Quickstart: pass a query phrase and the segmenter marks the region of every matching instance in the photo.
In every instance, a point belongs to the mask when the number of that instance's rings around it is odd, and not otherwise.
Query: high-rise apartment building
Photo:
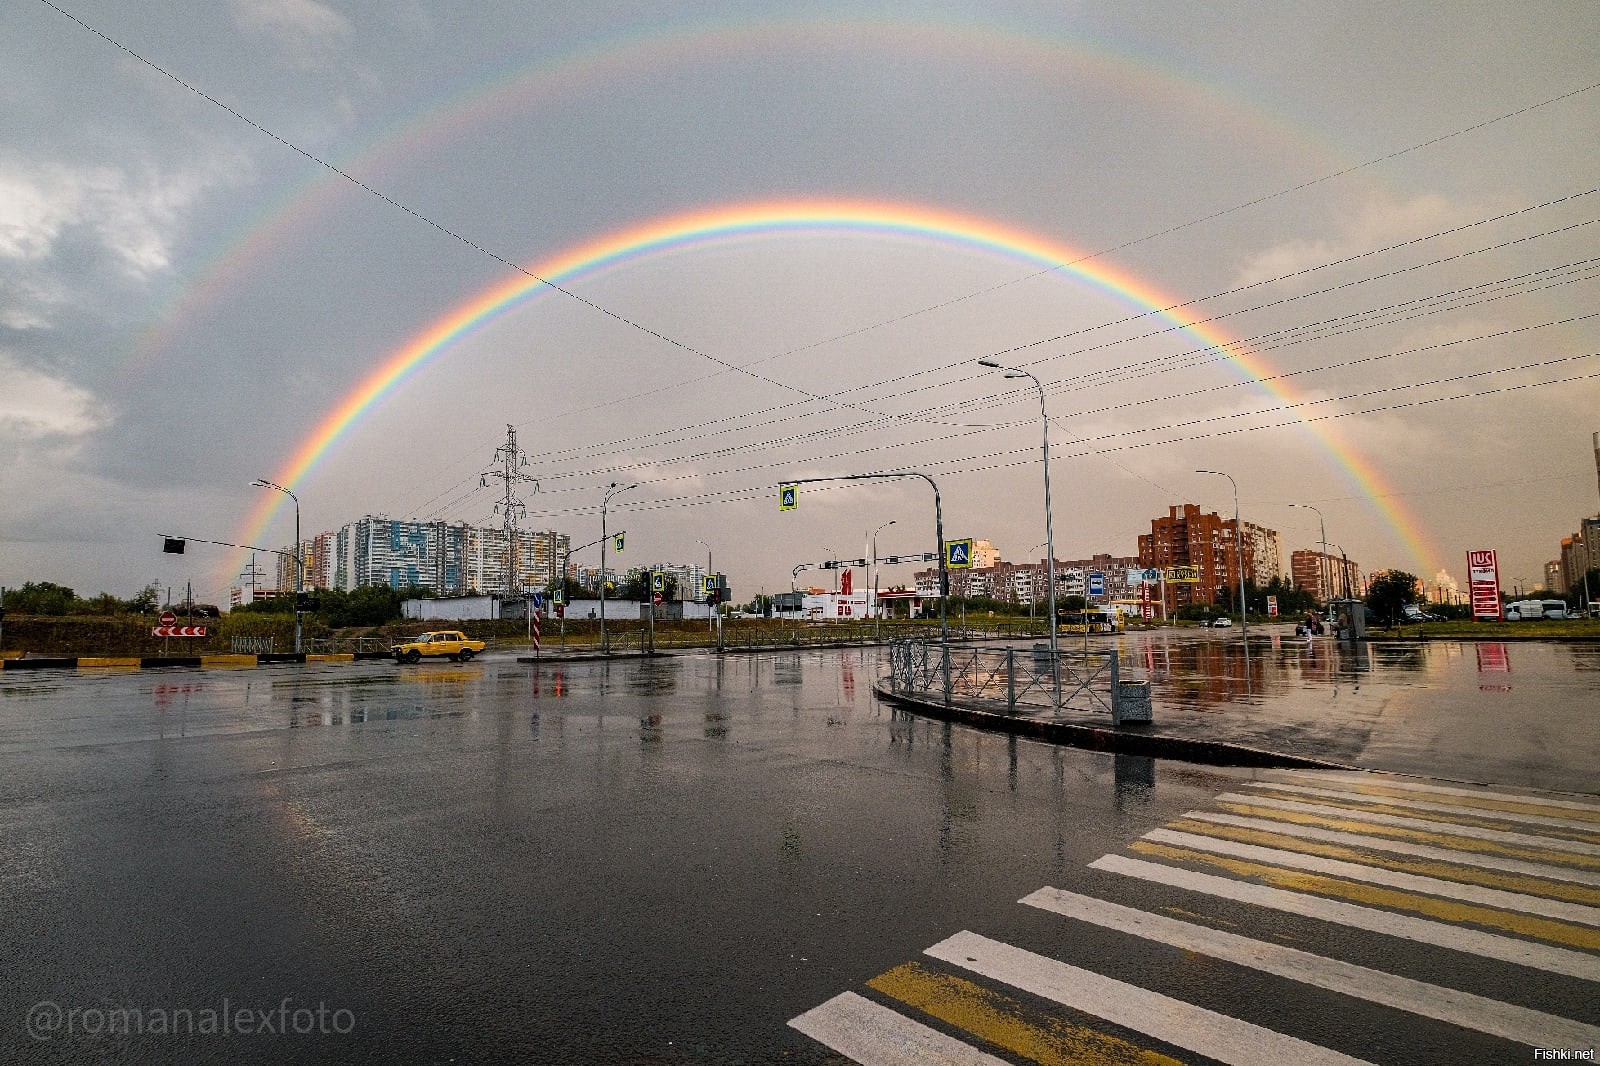
[[[501,528],[465,526],[467,587],[474,591],[486,593],[520,594],[527,586],[542,590],[559,580],[562,563],[570,546],[569,536],[552,531],[508,530]]]
[[[1346,558],[1309,550],[1299,550],[1291,553],[1290,577],[1294,585],[1308,592],[1320,602],[1325,602],[1332,598],[1348,596],[1360,596],[1364,594],[1364,579],[1359,565]]]
[[[1600,568],[1600,517],[1581,519],[1578,531],[1570,536],[1562,538],[1559,558],[1560,586],[1551,586],[1561,592],[1591,596],[1600,595],[1600,587],[1585,588],[1585,576],[1588,571]]]
[[[1152,532],[1138,537],[1140,565],[1145,568],[1192,567],[1198,571],[1198,582],[1191,584],[1168,581],[1166,591],[1168,611],[1194,604],[1218,603],[1239,585],[1241,570],[1245,580],[1260,586],[1268,583],[1275,577],[1283,577],[1278,532],[1246,522],[1241,527],[1213,512],[1203,514],[1197,505],[1170,506],[1168,517],[1152,519]],[[1242,540],[1243,559],[1239,559]]]
[[[367,585],[386,585],[393,588],[428,587],[440,595],[486,594],[521,595],[526,587],[545,588],[557,579],[569,536],[551,531],[511,531],[456,523],[398,520],[372,515],[345,525],[330,536],[332,548],[323,552],[329,574],[329,586],[348,590]]]
[[[386,585],[392,588],[427,587],[442,595],[458,595],[469,591],[465,563],[466,525],[399,520],[380,515],[366,517],[340,527],[335,538],[334,586],[347,590],[369,585]]]

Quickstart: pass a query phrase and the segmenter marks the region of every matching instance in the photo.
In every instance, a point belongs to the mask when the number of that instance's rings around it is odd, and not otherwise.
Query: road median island
[[[974,706],[921,699],[894,692],[883,684],[874,688],[877,698],[915,714],[995,732],[1017,735],[1094,751],[1165,758],[1214,765],[1300,769],[1362,770],[1355,766],[1213,740],[1202,740],[1159,732],[1159,727],[1146,724],[1122,727],[1001,713]]]

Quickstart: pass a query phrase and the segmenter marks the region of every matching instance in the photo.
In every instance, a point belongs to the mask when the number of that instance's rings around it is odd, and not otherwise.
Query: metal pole
[[[708,635],[712,633],[714,628],[713,616],[717,614],[715,599],[716,594],[708,589],[706,593],[707,604],[711,609],[708,615]],[[712,574],[712,548],[706,541],[696,539],[698,543],[707,548],[707,560],[706,581],[710,581]]]
[[[1235,504],[1236,549],[1238,573],[1237,577],[1241,610],[1241,620],[1242,638],[1247,646],[1248,636],[1248,626],[1244,587],[1244,561],[1242,547],[1242,523],[1240,518],[1239,501],[1237,484],[1233,477],[1223,472],[1208,470],[1198,470],[1195,472],[1226,477],[1233,487]]]
[[[600,609],[599,613],[601,650],[603,655],[609,653],[606,630],[605,595],[605,571],[606,545],[608,540],[607,527],[607,510],[610,500],[615,496],[638,487],[637,484],[619,487],[616,482],[611,482],[602,502],[602,513],[601,562],[599,580]]]
[[[1031,373],[1019,368],[1006,367],[989,360],[979,360],[979,365],[1004,371],[1005,378],[1027,377],[1034,384],[1038,392],[1042,426],[1042,444],[1046,530],[1048,619],[1055,708],[1059,710],[1061,702],[1061,688],[1057,632],[1055,560],[1053,546],[1053,520],[1049,463],[1049,426],[1044,389],[1039,379]],[[1087,606],[1085,616],[1087,645]]]
[[[943,533],[941,495],[935,480],[925,473],[914,471],[899,471],[800,479],[787,483],[792,485],[840,481],[918,477],[926,481],[933,490],[935,499],[936,536],[940,574],[940,623],[941,643],[948,644],[948,634],[946,603],[949,593],[949,578]]]
[[[879,532],[891,525],[896,524],[896,520],[890,520],[873,531],[871,535],[871,552],[872,566],[871,589],[872,602],[871,607],[874,619],[875,640],[881,638],[881,629],[880,620],[881,610],[878,597],[878,575],[879,571],[876,538]]]
[[[1317,508],[1311,505],[1291,503],[1288,506],[1314,510],[1318,514],[1322,553],[1319,562],[1319,581],[1321,585],[1321,591],[1331,596],[1333,583],[1331,572],[1331,559],[1328,555],[1328,543],[1326,539],[1325,528],[1322,512]]]
[[[263,487],[277,490],[289,496],[295,502],[295,535],[294,548],[295,570],[295,600],[293,605],[295,625],[295,653],[300,654],[302,650],[302,629],[300,607],[300,595],[303,590],[303,560],[300,540],[301,536],[300,513],[298,498],[295,493],[285,487],[263,479],[258,479],[250,484],[255,487]]]

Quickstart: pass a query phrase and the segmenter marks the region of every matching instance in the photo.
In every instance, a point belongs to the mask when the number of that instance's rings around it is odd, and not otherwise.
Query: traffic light
[[[164,543],[163,552],[170,554],[185,554],[186,544],[186,540],[181,538],[169,538],[164,538]]]
[[[311,592],[297,592],[295,599],[296,612],[301,613],[316,613],[320,608],[320,600]]]

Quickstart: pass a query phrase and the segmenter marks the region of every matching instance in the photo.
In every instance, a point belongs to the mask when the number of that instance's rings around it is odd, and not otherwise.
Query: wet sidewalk
[[[1243,765],[1322,766],[1386,771],[1476,782],[1600,795],[1600,646],[1563,643],[1377,642],[1352,646],[1325,639],[1306,641],[1288,631],[1252,635],[1248,650],[1236,634],[1151,633],[1116,638],[1123,675],[1149,679],[1155,721],[1112,727],[1109,709],[1079,697],[1058,715],[1045,706],[1022,705],[1009,716],[1004,699],[955,698],[966,723],[1092,748]],[[926,706],[923,712],[948,717],[938,706]]]

